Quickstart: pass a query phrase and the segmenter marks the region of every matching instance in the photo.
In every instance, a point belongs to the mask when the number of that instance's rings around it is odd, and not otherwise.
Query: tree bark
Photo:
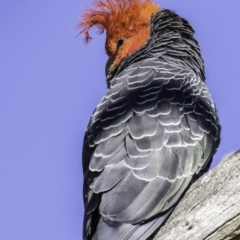
[[[238,151],[220,164],[215,168],[207,173],[199,179],[191,186],[177,206],[163,227],[159,231],[153,240],[240,240],[240,151]]]

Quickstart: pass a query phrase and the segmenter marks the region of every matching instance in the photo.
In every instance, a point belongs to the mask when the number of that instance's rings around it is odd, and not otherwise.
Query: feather
[[[117,0],[97,0],[97,6],[101,8],[97,13],[95,8],[89,11],[80,24],[87,41],[89,37],[88,31],[91,26],[96,25],[101,29],[107,28],[107,38],[106,47],[108,55],[113,58],[111,66],[107,65],[107,91],[94,112],[91,118],[85,134],[83,148],[84,192],[85,209],[83,235],[85,240],[103,240],[107,239],[120,240],[144,240],[150,237],[166,220],[191,183],[207,170],[220,141],[220,127],[215,106],[206,86],[203,62],[197,41],[193,37],[194,31],[188,22],[170,10],[161,10],[152,17],[149,24],[150,13],[156,12],[149,8],[145,9],[148,17],[148,25],[141,25],[138,36],[134,31],[132,36],[127,28],[132,26],[130,22],[120,32],[116,31],[125,23],[121,19],[122,13],[113,7],[120,6],[127,16],[133,9],[133,5],[146,3],[150,7],[152,1],[124,0],[124,6]],[[124,38],[122,46],[113,54],[116,49],[116,44],[119,39],[117,32],[121,35],[125,30],[130,39],[134,39],[132,47],[127,43],[128,39]],[[139,23],[138,13],[134,19],[133,23]]]

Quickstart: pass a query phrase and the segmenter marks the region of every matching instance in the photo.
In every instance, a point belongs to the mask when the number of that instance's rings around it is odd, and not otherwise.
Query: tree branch
[[[193,184],[186,193],[169,218],[166,223],[159,231],[153,240],[240,240],[240,150],[212,170],[207,173]]]

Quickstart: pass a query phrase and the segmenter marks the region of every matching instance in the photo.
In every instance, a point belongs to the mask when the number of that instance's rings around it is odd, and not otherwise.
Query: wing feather
[[[188,187],[194,176],[200,172],[208,163],[212,157],[217,131],[214,115],[215,109],[204,83],[192,72],[183,67],[153,59],[147,59],[131,65],[121,72],[112,80],[111,87],[96,109],[85,135],[83,158],[85,173],[85,206],[86,210],[85,221],[86,232],[90,231],[92,214],[98,208],[100,216],[95,236],[101,240],[114,235],[116,239],[138,239],[141,235],[148,236],[165,220]],[[153,216],[159,216],[150,221]],[[152,66],[156,66],[154,70]]]

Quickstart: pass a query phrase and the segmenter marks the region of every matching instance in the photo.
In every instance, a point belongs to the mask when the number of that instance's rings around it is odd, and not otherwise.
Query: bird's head
[[[95,0],[95,2],[87,9],[77,27],[80,29],[80,34],[84,35],[85,42],[87,43],[92,39],[89,33],[90,27],[96,26],[99,30],[100,34],[106,31],[106,42],[105,47],[107,55],[110,57],[110,70],[114,69],[126,57],[134,52],[146,42],[150,34],[150,22],[151,16],[160,11],[159,5],[149,0]]]

